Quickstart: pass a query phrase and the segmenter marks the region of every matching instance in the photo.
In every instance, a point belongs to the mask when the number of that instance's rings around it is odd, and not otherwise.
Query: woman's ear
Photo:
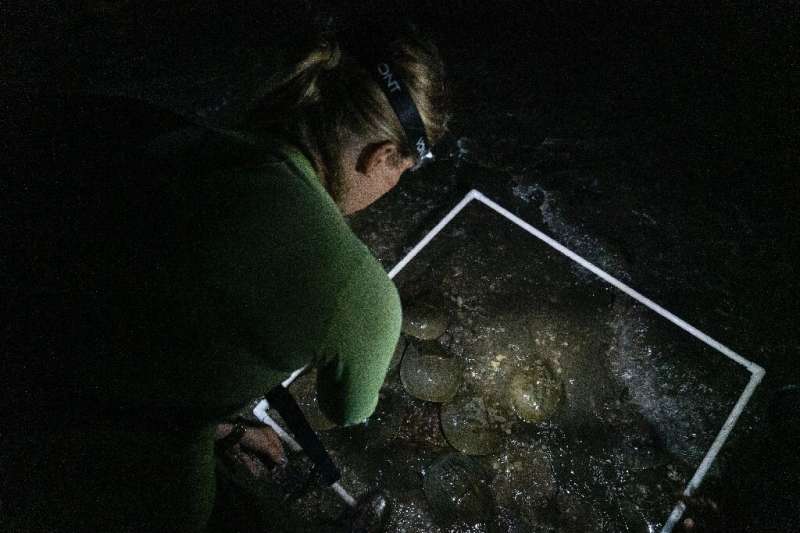
[[[397,173],[401,174],[413,166],[413,160],[408,157],[403,157],[396,144],[390,141],[386,141],[379,143],[374,143],[366,146],[363,150],[358,160],[356,170],[369,176],[379,176]]]
[[[360,150],[356,147],[349,151],[342,171],[340,187],[336,202],[344,214],[351,214],[368,206],[396,186],[403,172],[413,166],[413,160],[409,157],[403,157],[402,153],[394,143],[387,141],[364,146]]]

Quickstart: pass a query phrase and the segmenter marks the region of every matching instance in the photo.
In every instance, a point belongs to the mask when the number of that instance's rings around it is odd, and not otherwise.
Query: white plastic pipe
[[[257,404],[253,410],[254,416],[260,421],[274,430],[281,440],[285,442],[289,446],[292,451],[297,452],[302,451],[302,448],[296,440],[289,434],[273,419],[268,414],[269,405],[267,400],[263,399]]]
[[[392,279],[427,245],[474,197],[473,193],[478,191],[472,190],[430,231],[426,234],[424,238],[407,253],[399,263],[392,268],[388,275]]]
[[[269,404],[267,400],[263,399],[253,408],[253,414],[258,420],[272,428],[283,442],[287,444],[292,451],[297,452],[303,451],[301,445],[287,432],[268,414]],[[339,482],[335,482],[330,487],[349,507],[355,508],[357,503],[355,499],[343,488]],[[305,367],[294,372],[287,381],[291,382]]]
[[[753,393],[765,374],[763,368],[760,373],[754,371],[748,383],[705,456],[703,460],[684,490],[683,495],[687,497],[691,496],[700,485],[720,450],[724,444]],[[686,509],[685,501],[681,501],[676,504],[662,529],[662,533],[670,533],[680,520]]]
[[[350,507],[355,508],[357,504],[356,500],[344,489],[338,481],[333,484],[329,487]]]
[[[613,276],[545,234],[487,197],[477,190],[473,189],[431,230],[401,260],[389,273],[389,277],[393,279],[424,247],[428,245],[457,214],[473,200],[477,200],[532,235],[593,273],[602,279],[679,327],[705,344],[721,353],[733,361],[745,367],[752,375],[749,381],[693,476],[684,490],[684,496],[691,496],[701,483],[733,429],[737,421],[766,372],[761,366],[743,357],[718,341],[691,325]],[[682,516],[686,508],[685,502],[681,501],[673,509],[661,531],[663,533],[670,533]]]
[[[288,388],[291,383],[307,369],[309,365],[306,365],[292,372],[288,378],[281,383],[284,388]]]

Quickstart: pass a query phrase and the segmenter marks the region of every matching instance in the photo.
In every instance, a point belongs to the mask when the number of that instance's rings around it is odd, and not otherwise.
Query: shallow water
[[[418,258],[420,267],[403,271],[397,279],[408,321],[447,324],[433,340],[403,336],[397,357],[401,359],[387,377],[376,413],[365,425],[321,431],[324,440],[343,469],[343,484],[358,494],[380,486],[393,506],[388,531],[643,531],[661,525],[744,383],[733,376],[714,377],[701,368],[706,356],[700,347],[658,323],[659,319],[599,282],[577,276],[569,262],[501,219],[476,223],[488,215],[473,206]],[[315,510],[304,518],[317,526],[334,523],[340,507],[328,492],[313,487],[299,502]],[[476,484],[475,475],[482,480],[469,523],[454,523],[455,509],[442,509],[442,502],[454,499],[448,492]],[[481,475],[460,473],[449,480],[436,474],[439,465],[468,460]],[[413,297],[440,302],[438,307],[426,304],[417,321]],[[312,410],[314,402],[303,395],[303,407]],[[532,397],[536,395],[545,404],[536,409]],[[703,402],[703,412],[686,412]]]

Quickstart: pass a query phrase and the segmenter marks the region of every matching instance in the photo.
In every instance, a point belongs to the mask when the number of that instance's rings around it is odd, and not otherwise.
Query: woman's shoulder
[[[223,248],[229,257],[239,256],[240,260],[248,262],[257,258],[282,271],[287,270],[313,272],[317,279],[331,278],[332,286],[340,286],[349,272],[366,264],[383,271],[371,253],[352,231],[337,206],[319,180],[309,160],[300,150],[283,140],[259,138],[263,153],[240,164],[221,168],[202,178],[199,195],[207,205],[201,212],[210,215],[201,222],[207,231],[206,236],[213,248]]]

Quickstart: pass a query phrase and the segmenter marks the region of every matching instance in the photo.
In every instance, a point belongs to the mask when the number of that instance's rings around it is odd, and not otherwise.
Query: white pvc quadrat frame
[[[473,189],[418,243],[389,271],[389,277],[393,279],[442,230],[465,207],[474,200],[478,201],[507,219],[607,282],[657,313],[706,344],[747,369],[751,374],[750,379],[694,474],[682,493],[686,497],[691,496],[701,483],[733,429],[739,417],[765,374],[765,370],[686,322],[619,280],[559,243],[496,203],[478,191]],[[687,507],[682,499],[675,506],[662,529],[661,533],[670,533],[681,518]]]

